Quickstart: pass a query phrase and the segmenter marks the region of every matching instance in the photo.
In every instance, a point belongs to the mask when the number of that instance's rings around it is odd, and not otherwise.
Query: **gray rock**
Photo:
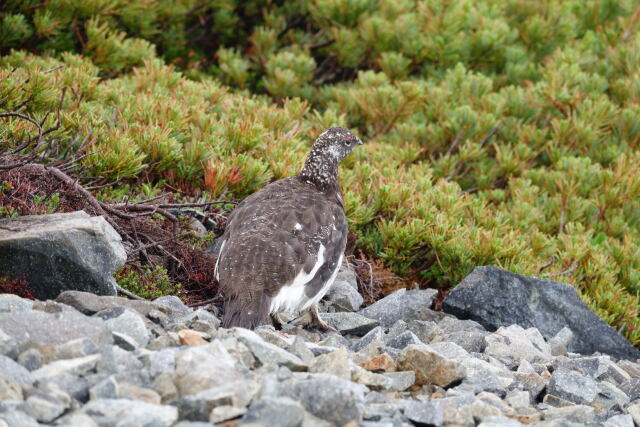
[[[43,362],[43,357],[39,350],[35,348],[31,348],[26,350],[19,355],[17,360],[20,365],[24,366],[27,370],[32,371],[38,369],[42,366]]]
[[[343,264],[340,269],[337,275],[334,283],[341,282],[345,282],[355,289],[358,289],[357,277],[355,271],[346,264]]]
[[[569,421],[586,424],[592,422],[595,417],[595,411],[592,407],[584,405],[575,405],[564,407],[547,409],[543,411],[544,420],[560,420],[565,419]]]
[[[574,288],[570,285],[543,279],[519,275],[493,267],[478,267],[444,298],[443,310],[460,318],[476,320],[489,330],[495,330],[500,327],[517,324],[525,328],[536,327],[546,339],[552,339],[563,327],[568,327],[575,334],[568,347],[569,351],[584,354],[591,354],[597,351],[620,358],[634,360],[640,358],[640,350],[632,346],[625,338],[595,315],[580,299]]]
[[[17,383],[6,378],[0,375],[0,400],[10,400],[23,401],[23,396],[22,387]]]
[[[100,427],[133,426],[137,425],[154,426],[170,426],[178,420],[178,409],[172,406],[162,405],[155,405],[143,402],[126,399],[99,399],[90,401],[81,409],[82,413],[90,416]]]
[[[466,377],[466,369],[462,365],[455,361],[449,360],[429,346],[424,345],[410,345],[404,349],[396,362],[399,370],[410,370],[416,372],[416,384],[421,385],[435,384],[442,387],[446,387],[463,379]]]
[[[452,342],[438,341],[439,342],[434,342],[429,345],[430,348],[436,351],[448,359],[452,359],[457,361],[461,361],[470,357],[471,357],[468,352],[458,345]]]
[[[237,380],[232,382],[227,383],[204,390],[196,394],[185,396],[180,399],[176,402],[180,415],[180,419],[187,419],[193,421],[208,421],[212,410],[216,407],[223,406],[246,407],[251,401],[258,391],[259,387],[257,382],[242,380]]]
[[[391,384],[389,388],[390,391],[404,391],[413,385],[414,385],[416,376],[414,371],[400,371],[396,372],[389,372],[380,374],[391,380]]]
[[[330,353],[318,356],[309,362],[309,372],[314,373],[324,373],[336,376],[345,380],[351,380],[351,370],[349,357],[345,348],[341,348]]]
[[[326,322],[331,326],[335,328],[342,334],[347,334],[359,336],[363,336],[380,324],[379,322],[363,316],[357,313],[345,312],[340,312],[338,313],[321,313],[321,319]]]
[[[26,399],[24,407],[25,412],[37,420],[44,423],[50,423],[64,413],[71,405],[71,397],[56,386],[52,384],[47,384],[42,388],[45,390],[40,390]]]
[[[18,312],[31,311],[33,304],[32,300],[22,298],[16,295],[10,294],[0,294],[0,313],[11,312]]]
[[[148,343],[150,339],[150,333],[146,327],[143,319],[139,314],[129,309],[124,308],[118,315],[106,320],[106,325],[112,332],[122,334],[132,338],[135,341],[136,347],[145,347]],[[97,314],[99,317],[100,313]]]
[[[13,359],[17,358],[20,350],[18,341],[14,338],[7,334],[0,328],[0,355],[6,356]]]
[[[630,401],[629,397],[622,391],[614,385],[608,382],[604,381],[598,384],[598,390],[596,398],[591,404],[597,412],[601,413],[625,407]]]
[[[28,216],[9,219],[0,219],[0,271],[8,277],[24,279],[28,282],[30,291],[39,299],[50,299],[67,289],[83,290],[102,295],[116,295],[116,282],[112,275],[117,269],[123,266],[126,260],[126,254],[119,235],[102,217],[91,217],[83,211],[78,212]]]
[[[136,311],[142,315],[146,316],[153,310],[157,308],[157,306],[147,301],[135,300],[130,300],[125,298],[114,296],[100,296],[89,292],[85,292],[69,290],[62,293],[56,298],[56,301],[72,307],[84,314],[90,315],[110,309],[117,308],[121,308],[125,307]]]
[[[628,414],[620,414],[622,415],[617,415],[610,418],[603,423],[603,427],[634,427],[634,424],[632,416]]]
[[[64,391],[74,399],[80,402],[86,402],[89,398],[89,390],[90,386],[89,382],[86,378],[70,373],[64,373],[51,377],[49,377],[39,383],[50,383],[58,387],[59,389]]]
[[[410,331],[405,331],[407,332],[402,333],[391,339],[387,342],[387,346],[398,349],[403,349],[409,345],[414,344],[424,344],[420,340],[414,333]]]
[[[238,407],[230,405],[221,405],[213,408],[209,416],[209,422],[212,424],[223,423],[223,422],[238,418],[242,416],[247,412],[247,408],[243,407]]]
[[[300,336],[296,336],[293,341],[293,343],[286,348],[290,353],[297,356],[306,364],[310,363],[313,358],[315,357],[313,352],[309,348],[305,342]]]
[[[57,346],[57,359],[66,359],[82,357],[98,353],[100,348],[92,341],[86,338],[76,338],[78,339],[73,339],[61,345]]]
[[[59,418],[55,421],[56,425],[63,426],[72,427],[98,427],[98,425],[87,415],[78,411],[73,411],[75,412],[70,412]]]
[[[438,427],[442,425],[444,421],[444,416],[442,407],[436,401],[432,400],[430,401],[412,401],[408,402],[404,410],[404,415],[416,425],[434,426]]]
[[[367,318],[379,321],[381,325],[388,327],[392,326],[397,320],[404,320],[408,322],[412,320],[431,320],[423,317],[423,313],[430,309],[433,299],[437,293],[435,289],[419,290],[413,290],[399,289],[360,311],[359,313]]]
[[[598,392],[598,384],[588,376],[584,376],[575,371],[564,369],[559,369],[555,371],[547,388],[547,393],[577,404],[589,404],[594,401]]]
[[[481,353],[485,351],[487,345],[486,338],[486,332],[474,331],[456,331],[458,332],[447,333],[435,339],[435,342],[443,341],[446,342],[451,342],[457,344],[468,352]]]
[[[176,355],[180,350],[176,348],[168,348],[153,352],[148,355],[148,364],[150,375],[154,377],[162,373],[172,373],[175,371]]]
[[[306,364],[298,357],[277,346],[264,341],[261,337],[254,332],[243,328],[233,328],[232,331],[233,336],[246,345],[258,361],[263,365],[273,363],[287,367],[292,370],[305,370]]]
[[[444,331],[433,321],[429,321],[413,320],[408,323],[408,329],[416,335],[423,343],[428,344],[436,340],[443,335],[444,335]]]
[[[1,427],[5,427],[5,425],[8,427],[38,427],[40,424],[33,418],[28,415],[22,411],[18,410],[12,410],[0,414],[0,422],[3,422],[7,424],[0,424]]]
[[[172,295],[167,295],[158,298],[153,301],[153,303],[160,308],[169,309],[169,312],[178,314],[182,315],[186,315],[193,311],[187,306],[183,303],[181,299],[176,296]]]
[[[280,384],[280,394],[301,402],[307,411],[324,420],[340,425],[344,425],[352,421],[359,422],[364,408],[364,394],[367,388],[335,377],[303,380],[296,382]]]
[[[301,404],[298,402],[286,397],[266,397],[252,403],[247,412],[237,425],[239,426],[248,425],[280,426],[284,427],[297,427],[301,425],[305,417],[305,411]]]
[[[0,377],[6,378],[8,380],[18,384],[23,384],[30,385],[34,383],[34,379],[31,373],[24,367],[17,363],[13,360],[5,356],[0,356]]]
[[[384,346],[384,332],[382,328],[378,326],[373,329],[366,334],[352,345],[352,349],[354,352],[358,352],[367,347],[373,345],[379,348],[380,347]]]
[[[502,416],[489,416],[484,418],[478,427],[519,427],[524,425],[516,420]]]
[[[345,281],[335,281],[325,296],[323,300],[330,302],[332,308],[336,311],[342,311],[353,312],[358,311],[363,304],[364,300],[356,288],[355,288],[349,283]]]
[[[86,338],[98,345],[103,344],[111,344],[113,340],[110,332],[101,318],[88,318],[73,310],[56,313],[48,313],[36,310],[27,312],[16,312],[0,314],[0,329],[15,339],[20,343],[25,344],[33,343],[43,345],[60,345],[77,338]]]
[[[238,380],[243,379],[242,373],[237,370],[235,361],[219,340],[216,340],[209,344],[196,347],[188,347],[176,354],[175,365],[176,385],[182,396],[186,395],[195,394],[204,390]]]
[[[394,381],[383,375],[371,372],[354,364],[351,367],[351,380],[354,382],[365,386],[371,390],[391,390]]]
[[[620,385],[620,389],[628,396],[631,401],[634,401],[640,399],[640,378],[634,378]]]
[[[570,328],[565,326],[553,337],[549,339],[549,343],[551,350],[552,356],[561,356],[566,355],[573,339],[574,335]]]
[[[50,363],[31,373],[34,379],[38,381],[42,381],[63,374],[82,375],[92,370],[94,370],[101,355],[91,355],[79,358],[61,360]]]
[[[640,401],[638,401],[633,404],[628,406],[626,409],[629,415],[631,415],[636,425],[636,426],[640,426]]]
[[[501,327],[494,333],[486,337],[487,346],[484,353],[507,363],[510,367],[514,368],[519,365],[520,360],[524,359],[533,363],[545,363],[551,360],[551,351],[549,345],[546,343],[538,330],[534,328],[530,328],[525,330],[520,326],[515,324],[508,327]]]
[[[442,329],[445,334],[460,332],[485,331],[485,330],[481,324],[472,320],[463,320],[450,316],[446,316],[438,322],[438,326]]]

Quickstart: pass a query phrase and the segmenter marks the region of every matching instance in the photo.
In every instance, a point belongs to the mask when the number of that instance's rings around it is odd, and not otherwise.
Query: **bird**
[[[311,319],[306,326],[324,331],[335,330],[320,318],[317,303],[328,291],[335,279],[343,259],[348,233],[348,226],[338,176],[338,168],[341,161],[363,142],[350,131],[342,127],[331,127],[320,134],[314,142],[299,173],[271,183],[247,197],[235,207],[228,219],[215,265],[214,275],[223,294],[223,315],[222,326],[226,328],[237,327],[252,329],[267,322],[269,317],[277,328],[282,327],[281,312],[308,312]]]

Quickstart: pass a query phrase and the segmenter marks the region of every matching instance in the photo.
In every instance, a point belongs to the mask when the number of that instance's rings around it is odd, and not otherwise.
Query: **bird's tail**
[[[253,329],[266,321],[269,310],[271,297],[263,296],[242,300],[235,297],[225,298],[224,305],[224,313],[222,323],[222,327],[226,328],[237,327],[241,327],[249,329]]]

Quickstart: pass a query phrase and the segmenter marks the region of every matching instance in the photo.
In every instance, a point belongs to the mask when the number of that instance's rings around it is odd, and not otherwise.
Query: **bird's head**
[[[333,127],[326,130],[321,134],[319,136],[314,143],[312,149],[317,154],[328,155],[334,157],[338,163],[349,154],[355,147],[363,144],[361,140],[348,130],[341,127]]]

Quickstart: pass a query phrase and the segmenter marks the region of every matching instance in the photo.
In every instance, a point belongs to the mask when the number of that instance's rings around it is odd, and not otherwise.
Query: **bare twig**
[[[556,261],[556,258],[557,257],[553,256],[552,257],[549,262],[548,262],[542,266],[538,269],[538,274],[541,274],[545,269],[549,267]]]
[[[138,300],[144,300],[146,299],[141,297],[137,295],[136,295],[129,291],[125,289],[118,285],[116,285],[117,292],[121,294],[123,294],[133,299]]]
[[[566,270],[560,272],[554,273],[549,273],[543,276],[546,277],[553,277],[571,274],[572,273],[577,269],[578,263],[574,261],[570,267]]]
[[[459,132],[454,139],[449,147],[445,153],[445,156],[448,155],[452,154],[457,147],[464,134],[463,132]]]

